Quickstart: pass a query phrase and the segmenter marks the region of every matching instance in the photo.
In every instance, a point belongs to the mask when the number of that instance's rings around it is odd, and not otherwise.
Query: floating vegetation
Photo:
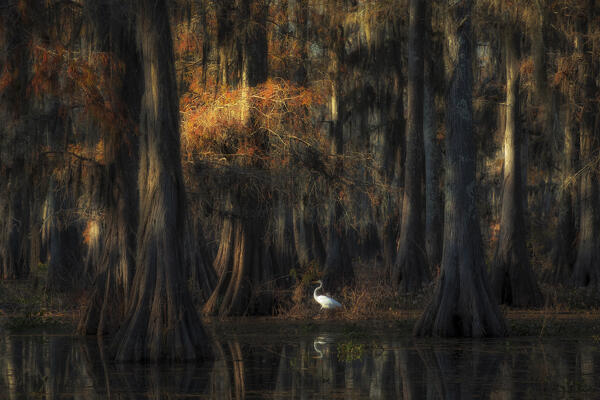
[[[364,343],[356,343],[351,340],[342,342],[337,345],[337,355],[339,360],[348,362],[362,359],[364,355],[365,347]]]

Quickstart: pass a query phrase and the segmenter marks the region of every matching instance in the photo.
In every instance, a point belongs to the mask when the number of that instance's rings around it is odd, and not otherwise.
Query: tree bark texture
[[[137,217],[137,201],[135,168],[138,161],[136,146],[131,149],[130,145],[137,146],[135,135],[130,135],[130,142],[116,137],[105,140],[106,162],[106,193],[103,238],[99,260],[98,273],[95,277],[88,305],[79,323],[78,329],[79,333],[92,335],[115,334],[125,314],[127,301],[130,292],[135,271],[135,256]]]
[[[404,92],[405,84],[403,72],[404,63],[402,55],[402,40],[399,33],[392,40],[395,57],[394,74],[394,87],[391,104],[388,113],[393,116],[385,131],[383,157],[382,165],[383,169],[382,174],[392,190],[385,200],[387,209],[385,221],[380,230],[383,265],[385,271],[393,271],[398,249],[398,242],[400,227],[398,223],[400,219],[400,209],[402,205],[399,200],[404,178],[403,175],[406,155],[405,136],[406,125],[404,115]]]
[[[194,294],[194,300],[199,301],[204,304],[209,298],[217,284],[218,278],[213,266],[208,260],[206,248],[203,244],[206,239],[202,228],[197,218],[190,216],[187,219],[185,241],[185,257],[187,269],[187,276]]]
[[[100,253],[98,260],[97,273],[93,278],[93,284],[87,307],[79,322],[78,331],[82,334],[96,335],[113,334],[117,331],[126,313],[128,297],[131,291],[136,261],[136,232],[138,225],[139,203],[136,172],[139,162],[138,136],[131,127],[123,127],[123,131],[113,134],[104,134],[104,166],[100,201],[105,211]],[[91,1],[86,4],[93,16],[90,46],[97,46],[103,51],[112,51],[124,62],[125,70],[121,92],[121,96],[127,104],[127,117],[133,126],[138,125],[140,116],[140,101],[143,86],[140,61],[138,57],[133,28],[122,22],[116,14],[118,6],[111,6],[108,1]]]
[[[4,221],[0,229],[0,279],[23,279],[29,277],[30,265],[29,261],[31,241],[27,233],[31,219],[30,210],[33,182],[30,156],[34,150],[28,134],[27,117],[29,103],[27,93],[28,82],[31,74],[29,64],[31,34],[26,28],[26,12],[11,4],[6,4],[0,11],[0,24],[4,27],[0,33],[0,65],[3,72],[12,74],[13,78],[0,94],[0,129],[0,172],[2,179],[0,198],[0,218]],[[30,6],[26,3],[22,5],[25,9]]]
[[[292,268],[296,268],[298,264],[298,259],[295,245],[293,225],[293,214],[291,204],[289,200],[285,198],[279,198],[274,212],[273,246],[274,277],[278,283],[283,284],[282,279],[289,276],[289,272]]]
[[[318,225],[316,210],[312,207],[305,207],[307,194],[304,194],[293,210],[293,218],[294,242],[299,264],[302,266],[306,266],[312,262],[315,262],[319,265],[323,265],[326,257],[325,250],[321,234]]]
[[[424,89],[424,121],[423,130],[425,161],[425,209],[425,246],[429,268],[433,271],[439,268],[442,256],[443,232],[443,197],[440,185],[442,178],[442,155],[440,145],[437,138],[437,130],[436,89],[436,70],[433,59],[430,54],[426,59]]]
[[[500,235],[497,245],[494,264],[492,272],[492,289],[498,303],[519,307],[536,307],[542,304],[543,299],[533,271],[530,266],[526,244],[526,226],[523,205],[523,196],[521,144],[522,134],[518,121],[519,117],[520,39],[519,35],[510,28],[506,28],[505,39],[507,88],[504,143],[503,188],[502,206],[500,222]]]
[[[329,219],[327,236],[327,246],[325,264],[322,278],[324,286],[332,290],[338,289],[353,282],[354,278],[354,272],[349,255],[347,244],[345,227],[342,220],[344,212],[340,189],[335,188],[334,199],[329,212]],[[333,39],[330,54],[331,59],[330,72],[332,80],[331,116],[330,137],[333,141],[333,152],[338,158],[335,162],[335,176],[341,176],[344,168],[343,162],[344,146],[344,124],[346,116],[346,111],[343,96],[341,72],[339,68],[344,62],[344,52],[345,38],[343,26],[337,26],[332,28]]]
[[[268,233],[265,221],[271,221],[270,201],[262,195],[269,189],[265,182],[257,182],[260,190],[239,184],[230,189],[228,206],[221,231],[219,248],[214,267],[219,277],[216,287],[203,309],[204,313],[210,315],[244,315],[271,314],[273,310],[272,286],[274,273],[272,239]],[[238,6],[241,17],[240,23],[244,26],[243,47],[244,61],[242,77],[242,84],[245,90],[266,82],[268,68],[267,57],[267,40],[265,27],[268,7],[262,0],[245,0]],[[248,126],[252,131],[251,144],[265,151],[268,139],[266,132],[258,125],[259,117],[253,107],[246,112]],[[261,160],[254,160],[252,166],[263,173],[267,169]]]
[[[137,48],[143,73],[143,92],[140,111],[140,156],[138,176],[139,210],[136,250],[136,268],[125,320],[115,338],[114,348],[116,361],[200,360],[210,356],[210,350],[206,342],[207,337],[186,285],[183,264],[183,252],[185,201],[180,154],[179,118],[172,42],[166,0],[140,0],[135,3],[135,22]]]
[[[561,179],[561,184],[559,188],[558,221],[555,232],[552,256],[552,268],[549,273],[548,281],[555,284],[565,284],[569,282],[572,276],[576,253],[576,235],[575,214],[574,210],[577,184],[575,179],[577,160],[577,131],[571,126],[572,116],[571,106],[567,105],[560,119],[563,133],[562,144],[562,150],[558,156],[562,158]]]
[[[49,240],[49,252],[50,258],[48,264],[46,287],[50,292],[66,292],[76,287],[83,270],[81,266],[81,252],[82,244],[81,233],[70,216],[75,205],[68,185],[64,182],[57,182],[56,178],[51,178],[48,196],[48,214],[46,224],[50,224],[48,228]]]
[[[575,52],[579,55],[578,73],[578,80],[582,85],[578,99],[583,105],[579,134],[580,152],[580,158],[582,173],[579,179],[580,213],[577,255],[572,278],[574,285],[582,287],[598,288],[600,284],[600,259],[598,193],[599,175],[597,171],[598,131],[598,117],[595,113],[595,107],[590,100],[597,97],[597,89],[595,78],[596,71],[591,54],[590,41],[588,35],[594,14],[593,9],[593,2],[589,2],[587,15],[579,17],[576,24]]]
[[[432,300],[415,326],[414,333],[418,336],[463,337],[485,337],[502,336],[506,334],[506,325],[498,307],[492,298],[485,270],[481,236],[476,206],[475,151],[473,134],[472,87],[473,83],[472,62],[471,0],[449,1],[449,14],[446,24],[446,35],[448,42],[450,84],[447,96],[446,129],[446,184],[444,242],[441,269]]]
[[[28,176],[24,173],[25,169],[25,158],[19,157],[12,163],[7,172],[5,191],[0,202],[2,207],[1,214],[6,222],[0,229],[0,278],[4,280],[24,279],[29,276],[30,267],[29,263],[30,243],[27,233],[30,219],[29,207],[31,195]]]
[[[242,196],[251,203],[241,206],[237,201],[230,209],[230,215],[226,216],[222,227],[219,248],[214,264],[215,268],[219,275],[219,279],[213,292],[203,308],[204,314],[221,316],[234,315],[267,315],[272,313],[273,299],[271,294],[273,277],[273,270],[271,249],[267,241],[266,228],[264,224],[265,215],[256,209],[258,199],[250,199],[251,193],[235,193],[234,198],[238,199]]]
[[[430,273],[427,261],[425,246],[423,215],[424,144],[423,137],[424,52],[425,14],[426,3],[422,0],[411,0],[409,7],[410,14],[408,56],[408,113],[406,135],[406,151],[404,189],[402,208],[399,246],[392,276],[393,284],[397,286],[401,292],[414,292],[420,289],[430,278]]]

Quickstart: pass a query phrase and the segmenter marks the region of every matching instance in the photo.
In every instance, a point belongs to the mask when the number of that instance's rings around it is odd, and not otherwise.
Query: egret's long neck
[[[319,349],[317,345],[319,344],[319,343],[315,341],[313,344],[313,346],[315,350],[315,351],[319,353],[319,358],[322,358],[323,356],[323,352]],[[315,293],[316,291],[318,289],[315,289]]]
[[[322,284],[322,282],[319,287],[315,288],[313,296],[316,300],[317,298],[317,292],[320,288],[321,290]]]

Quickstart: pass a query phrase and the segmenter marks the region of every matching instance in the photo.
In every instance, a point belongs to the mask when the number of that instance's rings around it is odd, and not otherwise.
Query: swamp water
[[[0,330],[0,399],[44,398],[49,399],[153,399],[176,398],[244,399],[265,398],[290,399],[520,399],[565,398],[600,399],[600,345],[593,339],[556,339],[520,338],[485,340],[437,340],[412,338],[391,327],[377,327],[364,324],[341,327],[335,324],[268,322],[256,323],[209,323],[208,330],[212,333],[216,360],[201,364],[159,365],[111,364],[96,340],[46,332],[13,334]]]

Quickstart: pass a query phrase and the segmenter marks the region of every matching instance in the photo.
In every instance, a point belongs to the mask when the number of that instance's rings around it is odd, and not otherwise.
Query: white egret
[[[341,304],[332,298],[328,296],[324,295],[318,295],[317,292],[320,289],[322,289],[323,284],[321,280],[317,281],[317,283],[321,284],[314,290],[314,294],[313,296],[316,301],[321,305],[321,309],[333,309],[341,307]]]
[[[322,336],[318,336],[313,342],[313,346],[318,355],[313,358],[321,359],[323,358],[324,352],[319,347],[319,346],[327,344],[326,339],[326,338]]]

